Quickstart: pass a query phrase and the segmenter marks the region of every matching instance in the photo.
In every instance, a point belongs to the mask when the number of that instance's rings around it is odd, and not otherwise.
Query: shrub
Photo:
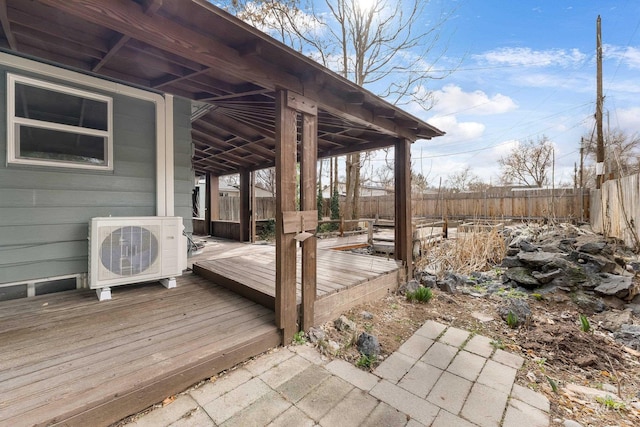
[[[425,303],[429,301],[433,296],[431,288],[421,287],[412,292],[407,292],[406,297],[408,301],[416,301],[421,303]]]

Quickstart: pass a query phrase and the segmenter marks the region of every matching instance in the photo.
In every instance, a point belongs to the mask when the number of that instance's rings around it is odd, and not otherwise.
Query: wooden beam
[[[245,92],[234,93],[226,95],[211,97],[198,98],[197,100],[202,101],[208,101],[214,103],[218,101],[233,99],[242,97],[246,96],[259,95],[267,93],[273,91],[266,89],[256,89],[258,90],[253,90]]]
[[[10,22],[8,17],[6,0],[0,0],[0,21],[2,28],[11,50],[18,51],[18,47],[17,42],[14,35],[11,30]]]
[[[315,220],[317,225],[317,136],[318,132],[317,109],[315,114],[303,113],[300,173],[300,205],[302,211],[313,211],[316,216]],[[302,243],[302,276],[301,280],[302,284],[301,329],[307,331],[315,325],[315,303],[317,291],[317,240],[315,236],[309,238]],[[308,107],[311,102],[303,102],[303,106]]]
[[[238,51],[219,41],[195,31],[177,22],[159,15],[148,16],[136,2],[125,0],[77,0],[72,2],[67,0],[39,0],[44,4],[78,17],[106,27],[160,49],[174,53],[207,66],[225,71],[254,83],[273,89],[277,87],[289,88],[301,93],[302,86],[298,77],[288,73],[280,67],[253,56],[242,57]]]
[[[97,72],[130,40],[130,37],[121,35],[117,36],[117,40],[114,41],[110,49],[92,68],[92,72]]]
[[[276,301],[275,314],[277,326],[283,331],[283,344],[289,344],[297,330],[296,321],[297,313],[296,290],[296,242],[293,234],[285,234],[283,226],[283,212],[295,210],[296,170],[296,130],[297,112],[286,106],[286,91],[279,89],[276,93],[276,133],[276,237]]]
[[[250,172],[246,169],[241,169],[239,173],[240,179],[240,195],[239,218],[240,222],[239,239],[242,243],[250,240],[250,198],[251,200]]]
[[[407,281],[413,277],[412,244],[411,183],[411,172],[410,153],[411,143],[407,140],[400,140],[395,145],[395,163],[394,167],[395,181],[395,227],[394,231],[395,235],[395,258],[402,261],[406,269],[407,277]]]

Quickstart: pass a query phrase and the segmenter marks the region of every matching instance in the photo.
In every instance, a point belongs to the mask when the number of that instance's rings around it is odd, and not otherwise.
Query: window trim
[[[7,73],[7,164],[35,165],[53,167],[113,171],[113,101],[112,97],[24,76],[11,73]],[[52,91],[107,103],[107,127],[106,131],[20,117],[15,115],[16,87],[17,83]],[[105,137],[105,158],[106,164],[100,165],[70,161],[17,157],[19,137],[16,133],[16,127],[22,125],[57,131],[68,132],[83,135]]]

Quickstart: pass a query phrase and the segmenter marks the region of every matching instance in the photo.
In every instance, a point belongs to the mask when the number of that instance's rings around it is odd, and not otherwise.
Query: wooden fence
[[[640,233],[640,175],[637,174],[604,182],[600,190],[592,190],[590,195],[591,211],[591,216],[590,220],[593,230],[604,235],[618,238],[622,240],[630,247],[640,250],[640,242],[638,237]]]
[[[528,219],[589,220],[589,207],[590,200],[588,190],[574,189],[537,189],[513,191],[469,193],[450,193],[414,195],[412,201],[412,216],[417,217],[438,219],[499,218]],[[392,219],[394,215],[394,195],[360,197],[360,218],[371,218]],[[222,197],[220,201],[220,220],[239,221],[239,197]],[[255,210],[257,220],[275,218],[275,198],[257,198]],[[329,218],[329,199],[324,202],[324,216]]]
[[[535,190],[500,192],[459,193],[426,194],[412,197],[412,217],[457,219],[480,218],[548,219],[552,218],[560,220],[588,220],[589,204],[589,195],[587,190],[573,189],[559,189],[553,190],[540,189]],[[394,212],[394,203],[393,196],[382,196],[380,197],[362,198],[360,202],[360,216],[372,218],[393,218]]]

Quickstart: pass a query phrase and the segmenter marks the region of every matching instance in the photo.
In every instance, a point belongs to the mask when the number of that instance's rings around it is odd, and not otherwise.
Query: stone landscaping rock
[[[380,345],[377,337],[364,332],[357,338],[357,348],[360,353],[370,357],[375,357],[379,356],[380,352]]]
[[[500,265],[500,266],[505,268],[522,267],[525,265],[517,258],[513,256],[508,256],[503,259],[501,264]]]
[[[356,329],[356,323],[348,319],[346,316],[343,315],[334,321],[334,325],[338,331],[355,331]]]
[[[523,324],[530,318],[531,314],[531,310],[528,303],[524,300],[520,299],[509,299],[507,305],[500,307],[498,311],[502,319],[506,321],[509,315],[509,313],[513,313],[516,317],[518,326]]]
[[[407,293],[415,292],[421,285],[420,284],[417,280],[413,279],[399,287],[398,292],[403,295]]]
[[[373,314],[367,311],[362,311],[361,313],[361,317],[366,320],[370,320],[374,318]]]
[[[545,252],[521,252],[517,255],[517,259],[523,263],[526,266],[536,269],[538,269],[552,261],[555,258],[559,256],[556,254]]]
[[[544,272],[534,271],[530,274],[542,284],[546,284],[559,277],[563,276],[563,271],[560,269],[550,270],[552,271]]]
[[[529,252],[537,252],[538,250],[537,246],[536,246],[532,244],[529,241],[525,240],[524,240],[519,243],[519,246],[522,251]]]
[[[420,283],[425,287],[431,288],[433,289],[437,288],[437,277],[429,274],[423,273],[420,278]]]
[[[601,327],[611,332],[617,332],[621,328],[623,324],[630,324],[632,321],[632,315],[631,311],[623,311],[613,310],[611,311],[607,311],[598,315],[595,319],[600,323]]]
[[[613,296],[623,299],[628,297],[633,286],[633,278],[628,276],[611,275],[611,274],[604,273],[599,275],[600,279],[600,285],[595,288],[595,292],[602,295]]]
[[[540,282],[536,278],[532,276],[530,270],[524,267],[515,267],[509,269],[505,272],[505,276],[509,279],[515,282],[519,285],[525,288],[530,289],[534,289],[540,286]]]
[[[640,350],[640,325],[634,325],[626,324],[621,326],[620,330],[614,334],[615,339],[628,347],[632,348],[636,350]]]
[[[582,252],[590,254],[598,254],[603,251],[603,249],[608,245],[604,242],[590,242],[580,246],[577,250],[580,252]]]
[[[573,294],[571,298],[574,303],[583,310],[588,313],[598,313],[604,311],[606,308],[606,306],[602,300],[593,296],[587,295],[582,292],[578,292]]]
[[[311,327],[313,328],[310,328],[307,334],[308,338],[311,343],[316,343],[319,341],[323,341],[326,339],[326,335],[324,331],[321,329]]]

